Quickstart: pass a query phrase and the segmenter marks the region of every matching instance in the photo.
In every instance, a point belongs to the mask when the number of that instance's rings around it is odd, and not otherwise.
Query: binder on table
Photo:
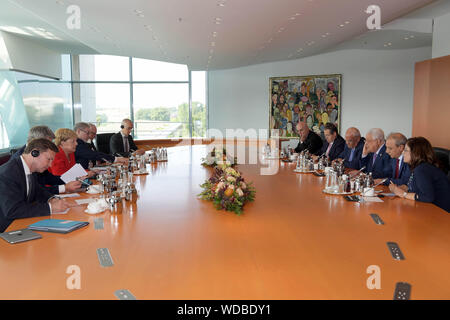
[[[45,219],[37,222],[29,226],[28,225],[28,229],[38,231],[48,232],[61,233],[68,233],[88,225],[90,222],[75,221],[69,220],[49,219]]]

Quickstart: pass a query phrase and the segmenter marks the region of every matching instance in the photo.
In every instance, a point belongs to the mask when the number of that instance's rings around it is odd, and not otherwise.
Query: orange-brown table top
[[[72,208],[68,214],[51,216],[57,219],[70,219],[90,222],[89,226],[68,234],[42,233],[42,239],[12,245],[0,240],[0,299],[116,299],[114,291],[127,288],[139,299],[392,299],[396,282],[409,282],[412,286],[411,299],[450,299],[450,215],[434,205],[385,196],[383,203],[355,203],[344,200],[342,196],[327,195],[322,192],[324,180],[311,174],[297,174],[293,172],[295,163],[281,163],[276,175],[260,175],[260,169],[265,164],[237,166],[247,181],[253,181],[257,191],[255,202],[247,204],[241,216],[214,209],[211,202],[198,200],[196,196],[201,191],[200,184],[211,175],[211,170],[200,165],[200,158],[206,154],[205,146],[170,148],[168,162],[157,164],[149,175],[135,177],[139,198],[135,204],[126,204],[122,213],[113,215],[108,211],[98,215],[84,214],[85,205]],[[81,289],[67,290],[66,282],[70,275],[65,272],[70,265],[79,266],[81,271]],[[381,289],[368,289],[366,282],[370,275],[365,271],[372,265],[379,266],[381,273]],[[114,264],[111,268],[100,267],[96,252],[97,248],[109,248]],[[387,241],[397,242],[406,259],[399,262],[393,259],[387,247]],[[49,217],[16,220],[7,231],[24,228],[33,223]],[[98,216],[104,218],[104,230],[94,230],[94,220]],[[382,226],[375,224],[369,213],[377,213],[386,223]]]

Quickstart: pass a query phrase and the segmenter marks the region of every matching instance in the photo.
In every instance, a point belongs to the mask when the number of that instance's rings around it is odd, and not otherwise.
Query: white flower
[[[235,182],[236,180],[237,179],[231,176],[228,176],[227,179],[228,182]]]
[[[242,188],[238,188],[236,191],[239,197],[242,197],[244,194],[242,190],[240,189]]]
[[[244,191],[245,190],[247,186],[246,185],[244,182],[241,182],[241,187]]]
[[[224,182],[219,182],[217,186],[216,191],[218,191],[225,187],[225,186]]]
[[[227,188],[234,190],[235,188],[235,186],[231,184],[227,186],[229,187]]]

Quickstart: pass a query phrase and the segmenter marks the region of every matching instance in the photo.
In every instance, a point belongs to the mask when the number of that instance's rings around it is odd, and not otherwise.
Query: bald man
[[[346,144],[342,153],[337,157],[344,160],[344,166],[351,169],[358,170],[360,169],[360,160],[364,145],[365,141],[365,138],[361,137],[360,131],[356,127],[351,127],[346,130],[345,136],[345,140]]]
[[[141,155],[145,153],[145,151],[137,147],[132,138],[131,133],[133,129],[133,122],[129,119],[124,119],[121,124],[121,131],[113,135],[110,140],[110,150],[113,155],[124,157],[129,157],[134,153],[138,155]]]
[[[306,123],[307,122],[298,122],[296,127],[298,132],[300,136],[300,141],[298,145],[295,150],[298,153],[303,152],[301,151],[307,150],[314,155],[319,155],[322,147],[323,143],[322,139],[317,134],[310,130]]]
[[[391,133],[386,140],[386,152],[390,155],[391,159],[391,164],[392,170],[389,179],[383,184],[388,185],[392,182],[396,185],[407,185],[411,174],[409,165],[403,161],[403,151],[404,151],[407,139],[403,134],[399,133]],[[376,180],[375,180],[376,183],[381,182]]]

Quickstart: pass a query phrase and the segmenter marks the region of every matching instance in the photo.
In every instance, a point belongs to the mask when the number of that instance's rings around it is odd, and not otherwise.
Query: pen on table
[[[77,181],[81,182],[81,183],[86,185],[89,186],[90,186],[90,185],[79,178],[76,178]]]

